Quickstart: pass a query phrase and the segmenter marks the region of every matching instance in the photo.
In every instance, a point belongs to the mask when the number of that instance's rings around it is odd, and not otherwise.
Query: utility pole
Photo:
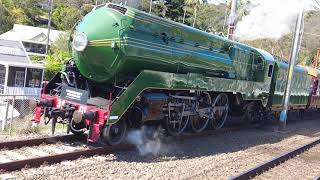
[[[296,23],[294,36],[292,42],[290,58],[290,62],[288,71],[286,87],[285,89],[284,96],[283,105],[283,109],[280,114],[279,123],[279,130],[282,131],[286,128],[287,115],[289,103],[290,101],[291,87],[293,76],[293,71],[295,66],[295,62],[298,56],[299,46],[302,34],[301,27],[302,27],[303,17],[304,1],[302,1],[301,9],[300,10],[297,17]]]
[[[235,28],[235,24],[236,12],[237,0],[231,0],[231,7],[229,19],[228,26],[228,39],[232,40],[233,39],[233,35]]]
[[[320,48],[317,48],[317,50],[316,55],[314,59],[313,66],[314,68],[318,68],[318,65],[320,61]]]
[[[48,30],[47,35],[46,50],[46,56],[48,53],[49,47],[50,37],[49,39],[50,35],[51,23],[51,19],[53,7],[53,0],[48,0],[49,4],[48,20]]]
[[[152,9],[153,0],[150,0],[149,11],[149,15],[151,13]]]
[[[183,23],[182,21],[183,25],[185,23],[185,19],[187,7],[185,6],[183,6],[184,13],[183,16]]]

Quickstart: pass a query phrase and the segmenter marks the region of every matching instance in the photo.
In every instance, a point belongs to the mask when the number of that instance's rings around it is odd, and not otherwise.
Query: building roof
[[[20,40],[24,42],[29,42],[41,44],[45,44],[47,40],[47,34],[48,29],[46,28],[42,28],[30,26],[22,25],[18,24],[14,24],[13,29],[12,29],[9,31],[0,35],[0,39],[13,40],[15,41]],[[50,43],[51,43],[57,40],[60,35],[65,33],[63,31],[51,30],[50,29],[50,33],[49,37]]]
[[[0,39],[0,64],[8,67],[9,66],[21,67],[36,68],[43,69],[43,66],[41,65],[36,64],[32,64],[27,53],[26,52],[24,47],[21,41],[17,40],[12,40]]]
[[[0,61],[5,62],[12,63],[16,63],[31,64],[31,62],[21,42],[21,41],[6,40],[0,38]]]

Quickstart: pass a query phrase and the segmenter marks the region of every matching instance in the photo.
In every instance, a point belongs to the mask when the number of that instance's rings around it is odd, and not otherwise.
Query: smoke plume
[[[290,33],[294,28],[296,18],[302,4],[300,0],[253,0],[249,9],[249,14],[243,17],[241,21],[237,23],[235,32],[234,36],[242,40],[250,40],[268,38],[275,39],[279,39],[284,35]],[[312,4],[310,0],[305,1],[305,10],[311,10]]]
[[[163,135],[162,136],[163,133],[158,129],[152,128],[154,127],[143,126],[141,129],[129,131],[126,140],[130,143],[136,146],[139,151],[140,155],[142,155],[142,156],[151,154],[154,155],[158,155],[163,153],[167,153],[169,151],[169,147],[163,143],[161,139]]]

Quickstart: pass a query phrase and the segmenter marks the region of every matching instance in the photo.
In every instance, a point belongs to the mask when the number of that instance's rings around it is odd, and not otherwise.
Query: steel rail
[[[60,141],[63,142],[70,142],[78,140],[85,140],[85,136],[81,136],[77,137],[71,134],[69,135],[63,135],[51,137],[47,137],[37,138],[27,139],[10,141],[4,142],[0,142],[0,150],[6,148],[10,150],[10,149],[21,148],[25,146],[31,147],[29,146],[35,146],[43,144],[52,144]]]
[[[234,177],[231,177],[230,180],[244,180],[251,179],[264,172],[267,171],[272,168],[279,165],[292,158],[306,151],[320,143],[320,138],[312,142],[297,148],[293,150],[283,154],[270,160],[244,172]]]
[[[8,162],[4,163],[0,163],[0,171],[11,171],[20,170],[26,167],[26,168],[37,167],[41,166],[43,164],[52,164],[61,162],[67,160],[73,160],[77,159],[81,157],[88,157],[101,154],[108,154],[117,151],[121,151],[132,150],[134,146],[126,145],[120,145],[118,146],[96,147],[92,147],[88,149],[80,150],[59,154],[46,156],[27,159]]]

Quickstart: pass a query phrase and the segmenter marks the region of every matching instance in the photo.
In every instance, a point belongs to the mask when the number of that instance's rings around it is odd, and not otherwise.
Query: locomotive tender
[[[252,47],[201,31],[191,27],[154,16],[132,8],[116,4],[108,3],[96,7],[79,22],[72,33],[70,40],[73,57],[64,67],[43,89],[41,100],[33,104],[36,112],[34,122],[39,123],[42,115],[46,124],[52,121],[53,133],[56,123],[68,123],[68,130],[75,134],[81,134],[89,130],[88,141],[95,142],[101,140],[111,145],[115,145],[121,143],[125,137],[127,129],[140,127],[144,124],[153,124],[162,125],[170,135],[178,135],[185,131],[188,125],[195,133],[200,132],[208,127],[221,128],[229,115],[240,116],[249,121],[256,121],[269,112],[275,112],[281,110],[288,68],[288,65],[269,53]],[[294,78],[290,101],[290,109],[316,108],[320,106],[318,85],[319,73],[316,69],[296,66],[294,70]]]

